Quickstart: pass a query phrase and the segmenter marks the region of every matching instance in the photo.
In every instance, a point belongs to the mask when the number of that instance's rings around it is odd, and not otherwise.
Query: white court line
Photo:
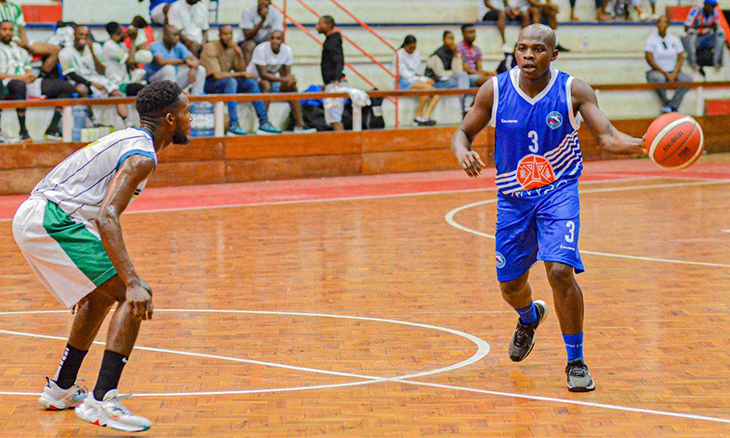
[[[730,419],[726,418],[631,407],[626,406],[531,395],[487,390],[476,388],[410,380],[415,377],[436,374],[436,370],[399,377],[387,378],[363,375],[352,375],[365,380],[356,382],[316,385],[304,387],[267,388],[261,389],[226,391],[193,392],[185,393],[133,394],[140,397],[185,396],[223,395],[285,392],[322,389],[329,389],[358,386],[386,382],[470,392],[512,398],[582,406],[621,411],[725,423],[730,423]],[[0,330],[1,333],[40,338],[66,341],[66,338],[28,333]],[[186,352],[182,352],[189,356],[196,356],[241,362],[248,362],[248,360],[223,356],[217,356]],[[233,311],[215,310],[216,313],[291,314],[284,312]],[[0,395],[8,395],[39,396],[41,393],[15,392],[0,391]],[[389,321],[401,324],[434,327],[422,324],[391,320],[383,320],[376,318],[362,318],[366,320],[381,321]],[[156,311],[177,312],[206,312],[200,309],[172,309],[164,310],[160,309]],[[143,347],[135,347],[136,349],[180,354],[181,352],[171,350],[155,349]],[[306,371],[327,374],[332,374],[328,370],[302,369]],[[300,368],[266,362],[267,366],[275,366],[283,368]],[[336,318],[351,319],[361,319],[358,317],[331,315]],[[319,314],[293,312],[292,315],[323,315]],[[449,367],[455,370],[456,364]],[[104,344],[99,341],[95,344]]]
[[[428,196],[459,193],[469,193],[487,191],[496,191],[497,187],[487,187],[485,188],[463,189],[420,192],[416,192],[396,194],[376,195],[358,196],[334,198],[311,199],[265,202],[253,203],[245,203],[205,206],[153,209],[148,210],[128,211],[123,215],[159,213],[185,211],[208,210],[251,207],[287,205],[314,203],[323,203],[368,200]],[[662,179],[690,179],[694,180],[694,178],[653,176],[646,177],[626,178],[614,178],[602,180],[597,180],[581,182],[580,185],[589,184],[595,184],[617,182],[625,182],[648,181]],[[0,223],[12,221],[11,217],[4,219],[0,219]]]
[[[730,183],[730,180],[716,180],[714,181],[705,181],[685,183],[675,183],[608,188],[592,189],[579,191],[582,194],[615,192],[650,189],[701,186],[724,184]],[[716,267],[730,267],[730,264],[726,264],[668,259],[618,254],[584,250],[580,249],[580,253],[609,257],[667,263],[694,265]],[[480,201],[468,204],[454,209],[448,212],[445,216],[445,221],[453,227],[471,234],[492,239],[496,236],[469,228],[460,224],[454,219],[455,215],[462,211],[478,206],[496,203],[498,199],[489,199],[491,200]]]

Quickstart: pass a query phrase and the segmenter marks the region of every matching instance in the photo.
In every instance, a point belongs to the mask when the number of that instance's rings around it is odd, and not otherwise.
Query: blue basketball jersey
[[[520,69],[516,67],[493,78],[494,100],[490,125],[495,128],[495,159],[497,171],[496,182],[499,192],[503,194],[522,197],[540,195],[554,188],[561,180],[578,179],[582,170],[582,157],[578,140],[579,123],[573,111],[571,92],[572,76],[552,68],[550,82],[541,93],[530,99],[519,87]]]

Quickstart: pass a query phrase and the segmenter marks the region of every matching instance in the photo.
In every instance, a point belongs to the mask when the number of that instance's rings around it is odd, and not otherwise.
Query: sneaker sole
[[[568,386],[568,390],[571,392],[589,392],[595,390],[595,384],[593,380],[591,380],[591,384],[587,387],[572,387]]]
[[[544,320],[547,316],[548,312],[548,306],[543,300],[538,300],[533,303],[536,305],[541,305],[544,310],[543,314],[539,320],[538,327]],[[513,358],[511,355],[510,358],[513,362],[520,362],[527,358],[533,349],[535,344],[535,339],[533,336],[533,340],[529,349],[527,353],[521,358]]]
[[[125,432],[141,432],[149,430],[152,427],[136,426],[127,425],[111,420],[102,420],[92,413],[89,413],[88,410],[84,409],[82,405],[75,409],[75,414],[80,419],[95,425]]]
[[[270,132],[261,130],[257,130],[257,135],[278,135],[282,133],[280,132]]]
[[[42,406],[47,410],[54,411],[60,411],[75,408],[75,406],[66,405],[66,403],[64,402],[53,401],[42,396],[38,399],[38,403]]]

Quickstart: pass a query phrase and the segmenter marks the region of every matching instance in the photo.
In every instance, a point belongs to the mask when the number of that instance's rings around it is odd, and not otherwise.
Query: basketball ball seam
[[[676,127],[688,121],[694,121],[691,117],[686,116],[684,117],[673,121],[668,124],[661,130],[656,134],[651,144],[649,151],[649,155],[652,161],[657,162],[654,158],[654,153],[661,139],[663,139],[665,135]]]
[[[661,161],[657,161],[657,165],[667,161],[673,157],[678,153],[697,130],[698,126],[696,121],[692,120],[693,124],[693,128],[691,132],[684,139],[684,141],[675,148],[672,153],[664,157]]]
[[[698,123],[695,128],[699,128],[698,130],[700,134],[700,144],[696,151],[694,156],[689,160],[685,163],[679,166],[670,169],[676,170],[680,170],[689,167],[697,161],[701,155],[704,149],[704,133]]]

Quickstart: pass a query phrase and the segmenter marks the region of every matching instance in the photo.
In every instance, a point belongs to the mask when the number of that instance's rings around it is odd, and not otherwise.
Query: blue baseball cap
[[[713,6],[717,6],[717,0],[704,0],[704,4],[710,5]]]

